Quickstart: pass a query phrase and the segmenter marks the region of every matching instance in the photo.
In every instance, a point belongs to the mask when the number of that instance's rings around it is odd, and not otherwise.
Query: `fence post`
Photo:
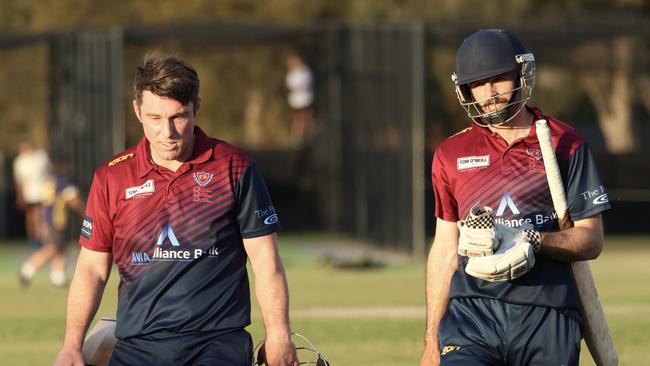
[[[425,159],[425,67],[426,47],[423,22],[411,23],[411,26],[411,120],[412,178],[412,215],[412,258],[421,260],[425,255],[425,198],[424,183],[426,178],[424,175]]]

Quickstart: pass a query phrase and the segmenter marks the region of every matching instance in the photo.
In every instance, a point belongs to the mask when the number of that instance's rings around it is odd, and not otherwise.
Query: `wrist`
[[[291,340],[291,330],[288,328],[283,328],[281,329],[270,329],[266,331],[266,337],[267,341],[284,341]]]
[[[424,342],[427,347],[435,345],[436,346],[438,345],[439,341],[438,337],[431,334],[427,333],[424,338]]]
[[[64,340],[62,347],[63,351],[64,350],[76,352],[81,352],[83,344],[77,341],[72,341]]]

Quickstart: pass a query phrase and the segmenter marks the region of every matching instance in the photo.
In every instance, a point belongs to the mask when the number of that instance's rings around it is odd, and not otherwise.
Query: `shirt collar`
[[[199,164],[207,162],[213,155],[213,150],[214,144],[210,138],[196,125],[194,128],[195,141],[192,156],[184,163],[195,164]],[[136,148],[137,162],[137,173],[140,178],[144,177],[156,167],[150,156],[149,143],[144,135],[138,143]]]

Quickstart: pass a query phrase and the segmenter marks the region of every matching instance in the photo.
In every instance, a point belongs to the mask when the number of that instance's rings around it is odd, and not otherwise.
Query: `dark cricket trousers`
[[[455,298],[450,301],[448,309],[441,322],[439,335],[440,339],[441,365],[448,366],[516,366],[520,365],[535,366],[577,366],[579,362],[581,332],[579,321],[552,308],[512,304],[485,298]]]
[[[217,334],[211,333],[199,333],[172,335],[168,334],[158,334],[120,340],[116,343],[109,365],[114,366],[148,366],[178,366],[182,365],[193,366],[250,366],[252,361],[252,340],[250,335],[244,328],[230,332]]]

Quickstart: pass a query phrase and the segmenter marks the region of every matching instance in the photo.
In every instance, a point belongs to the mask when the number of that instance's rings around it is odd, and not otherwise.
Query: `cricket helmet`
[[[519,39],[509,31],[501,29],[482,29],[466,38],[459,47],[456,60],[456,71],[452,75],[452,80],[455,85],[456,94],[461,105],[467,112],[469,117],[476,123],[482,126],[503,124],[513,118],[523,107],[530,97],[535,79],[535,60],[533,54],[528,52]],[[479,101],[473,99],[470,83],[507,73],[515,73],[515,86],[511,91]],[[507,105],[495,111],[483,111],[481,105],[491,100],[495,102],[498,97],[507,93],[512,93]]]
[[[329,362],[324,357],[322,353],[305,337],[297,333],[293,332],[291,334],[301,339],[301,340],[306,345],[302,346],[296,345],[296,350],[300,361],[299,365],[305,365],[312,364],[318,366],[331,366]],[[253,355],[252,365],[257,366],[266,365],[266,358],[264,345],[266,340],[263,340],[254,348]]]

